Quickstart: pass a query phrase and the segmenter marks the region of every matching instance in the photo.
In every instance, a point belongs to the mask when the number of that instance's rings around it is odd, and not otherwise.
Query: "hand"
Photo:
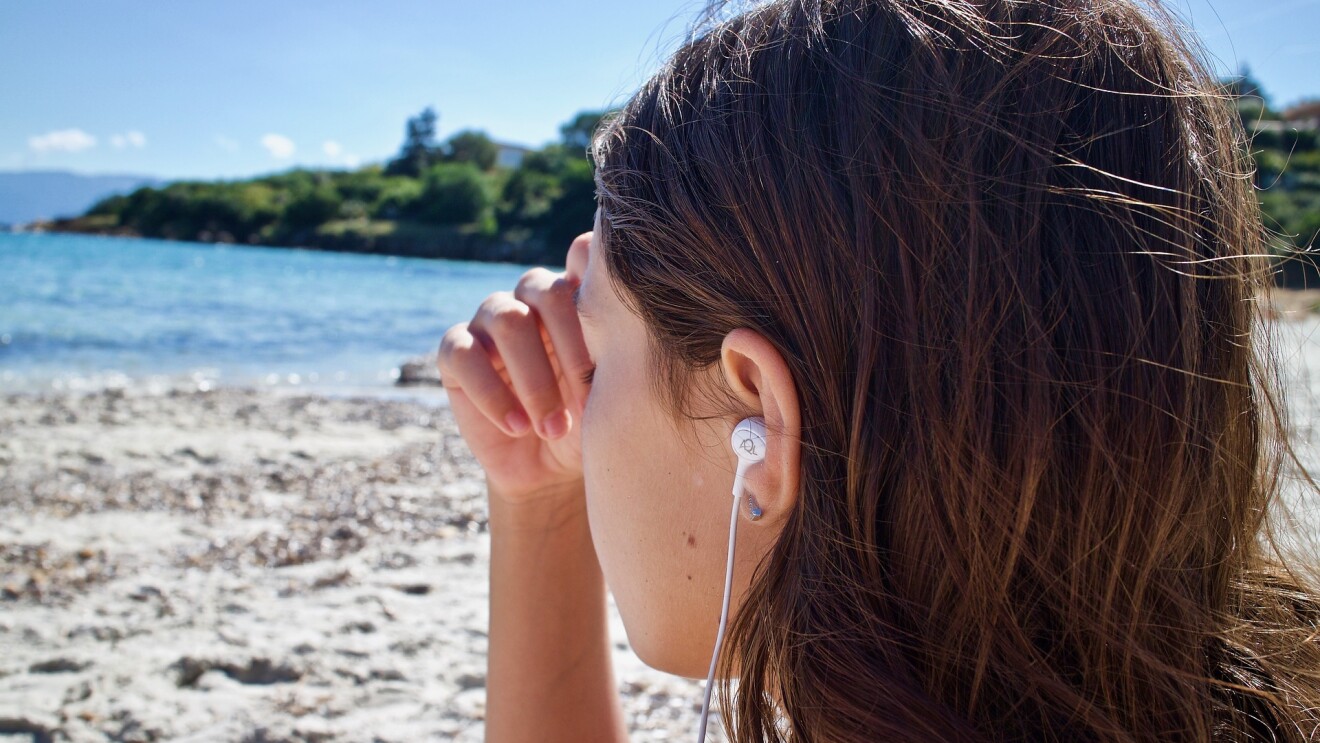
[[[589,386],[581,379],[592,367],[571,295],[584,275],[592,232],[580,234],[570,247],[563,273],[536,266],[521,275],[515,290],[491,293],[481,304],[471,321],[454,325],[443,334],[436,361],[461,434],[486,472],[488,488],[511,502],[528,501],[580,485],[582,478],[580,422]],[[520,431],[515,427],[520,419],[526,426]]]

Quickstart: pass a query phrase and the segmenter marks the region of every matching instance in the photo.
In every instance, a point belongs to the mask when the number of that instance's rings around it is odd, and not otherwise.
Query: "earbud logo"
[[[756,442],[754,438],[749,436],[744,438],[740,446],[742,450],[753,456],[757,456],[758,454],[756,447]]]

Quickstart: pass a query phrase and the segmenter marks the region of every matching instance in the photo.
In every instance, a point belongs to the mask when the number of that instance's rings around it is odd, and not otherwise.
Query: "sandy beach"
[[[441,390],[359,392],[212,385],[208,380],[181,379],[167,384],[131,382],[99,389],[8,392],[0,404],[0,739],[44,741],[342,741],[483,740],[488,615],[489,544],[483,474],[460,435]],[[611,633],[619,688],[634,740],[681,740],[695,733],[702,683],[648,669],[632,652],[613,604]],[[1319,292],[1279,294],[1269,314],[1286,319],[1288,355],[1305,373],[1291,378],[1290,404],[1299,415],[1295,439],[1313,463],[1320,377],[1305,371],[1320,365],[1320,326],[1311,310],[1320,300]],[[1294,503],[1304,529],[1320,542],[1320,506],[1309,496]],[[716,710],[708,739],[725,740]]]
[[[8,394],[0,407],[0,738],[39,741],[329,741],[482,740],[483,728],[489,548],[482,472],[461,438],[441,395],[409,400],[333,396],[241,388],[198,389],[194,386],[155,390],[127,387],[90,392]],[[630,651],[616,610],[610,606],[618,683],[635,740],[675,740],[694,734],[702,684],[649,669]],[[710,740],[725,739],[713,712]]]

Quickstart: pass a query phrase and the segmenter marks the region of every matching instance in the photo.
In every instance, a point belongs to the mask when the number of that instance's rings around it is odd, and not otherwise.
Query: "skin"
[[[487,688],[487,740],[546,740],[547,722],[568,739],[625,739],[609,659],[604,586],[612,591],[633,649],[649,666],[685,677],[706,678],[720,614],[736,458],[728,440],[741,415],[724,415],[694,424],[674,422],[656,397],[648,375],[646,326],[624,305],[598,252],[599,210],[594,229],[573,241],[563,273],[537,267],[524,273],[513,292],[496,292],[484,300],[471,321],[453,326],[442,337],[438,364],[459,429],[487,475],[492,533],[491,623]],[[768,433],[765,460],[748,468],[745,492],[755,496],[765,516],[752,522],[745,497],[740,505],[730,622],[737,611],[753,568],[773,544],[796,500],[800,467],[800,412],[796,386],[782,356],[764,336],[747,327],[726,334],[719,361],[693,381],[704,389],[725,385],[751,414],[764,417]],[[537,422],[521,433],[506,422],[511,414]],[[573,289],[580,289],[580,316],[573,305]],[[594,380],[589,386],[580,377],[594,366]]]

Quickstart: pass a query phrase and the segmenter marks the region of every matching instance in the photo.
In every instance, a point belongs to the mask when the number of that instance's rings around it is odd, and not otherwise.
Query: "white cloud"
[[[236,152],[240,147],[238,142],[223,135],[216,135],[214,139],[215,144],[229,152]]]
[[[292,157],[296,148],[294,142],[289,138],[279,134],[271,133],[267,133],[260,140],[261,145],[266,148],[272,157],[279,159],[286,159]]]
[[[322,146],[323,152],[338,164],[351,169],[357,168],[361,162],[361,158],[357,155],[345,152],[342,144],[334,140],[325,140]]]
[[[113,134],[110,138],[110,144],[117,149],[121,149],[131,146],[137,148],[141,148],[145,146],[146,142],[145,136],[141,131],[131,130],[122,134]]]
[[[60,130],[54,130],[41,135],[31,136],[28,141],[30,149],[39,153],[44,153],[53,151],[74,153],[92,147],[96,144],[96,138],[78,128],[71,128]]]

